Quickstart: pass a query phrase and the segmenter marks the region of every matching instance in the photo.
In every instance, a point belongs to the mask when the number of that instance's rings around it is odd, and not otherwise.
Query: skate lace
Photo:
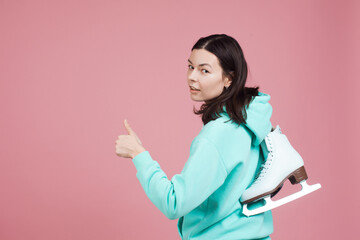
[[[274,159],[273,145],[270,137],[268,136],[266,136],[266,140],[267,139],[269,144],[268,145],[270,150],[267,158],[265,162],[261,165],[257,174],[254,181],[254,184],[261,182],[261,181],[266,174],[267,171],[270,167],[272,163],[273,157]]]

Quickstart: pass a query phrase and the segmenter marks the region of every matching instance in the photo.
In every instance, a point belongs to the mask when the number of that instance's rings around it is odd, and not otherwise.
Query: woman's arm
[[[155,205],[167,217],[172,220],[185,215],[198,206],[204,201],[217,189],[223,184],[228,174],[222,159],[215,145],[205,137],[201,137],[197,136],[193,141],[190,148],[190,156],[181,173],[174,175],[172,179],[168,180],[167,176],[162,170],[158,162],[153,160],[148,151],[144,151],[140,153],[133,158],[133,162],[137,170],[137,176],[146,194]]]

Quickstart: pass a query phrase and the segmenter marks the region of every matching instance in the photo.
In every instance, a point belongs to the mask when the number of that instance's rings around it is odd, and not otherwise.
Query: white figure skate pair
[[[281,130],[278,124],[275,129],[266,136],[264,141],[260,145],[265,161],[262,165],[258,174],[251,186],[245,190],[240,200],[243,204],[243,214],[250,216],[265,212],[297,199],[321,188],[321,184],[308,185],[306,181],[308,177],[305,170],[303,160],[297,151],[292,147],[287,138],[281,131]],[[271,200],[280,190],[288,178],[293,185],[300,183],[302,187],[300,191],[283,198],[276,201]],[[248,209],[248,204],[256,202],[263,199],[265,200],[265,205],[251,210]]]

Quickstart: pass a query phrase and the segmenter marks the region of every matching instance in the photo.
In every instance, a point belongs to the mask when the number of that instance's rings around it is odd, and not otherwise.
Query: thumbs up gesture
[[[118,139],[114,142],[116,143],[115,148],[116,154],[120,157],[129,158],[133,158],[138,154],[144,151],[146,151],[142,144],[140,140],[132,129],[127,121],[128,120],[124,120],[124,124],[125,128],[126,129],[128,134],[126,135],[122,135],[118,136]]]

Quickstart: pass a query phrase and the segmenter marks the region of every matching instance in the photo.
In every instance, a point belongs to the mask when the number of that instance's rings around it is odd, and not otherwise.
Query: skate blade
[[[247,216],[251,216],[259,214],[270,210],[290,202],[295,200],[321,188],[321,185],[318,183],[313,185],[309,185],[304,181],[300,183],[302,187],[300,191],[283,198],[276,201],[272,201],[269,195],[267,197],[263,199],[266,201],[266,205],[259,207],[255,209],[251,210],[248,209],[246,204],[243,205],[243,214]]]

